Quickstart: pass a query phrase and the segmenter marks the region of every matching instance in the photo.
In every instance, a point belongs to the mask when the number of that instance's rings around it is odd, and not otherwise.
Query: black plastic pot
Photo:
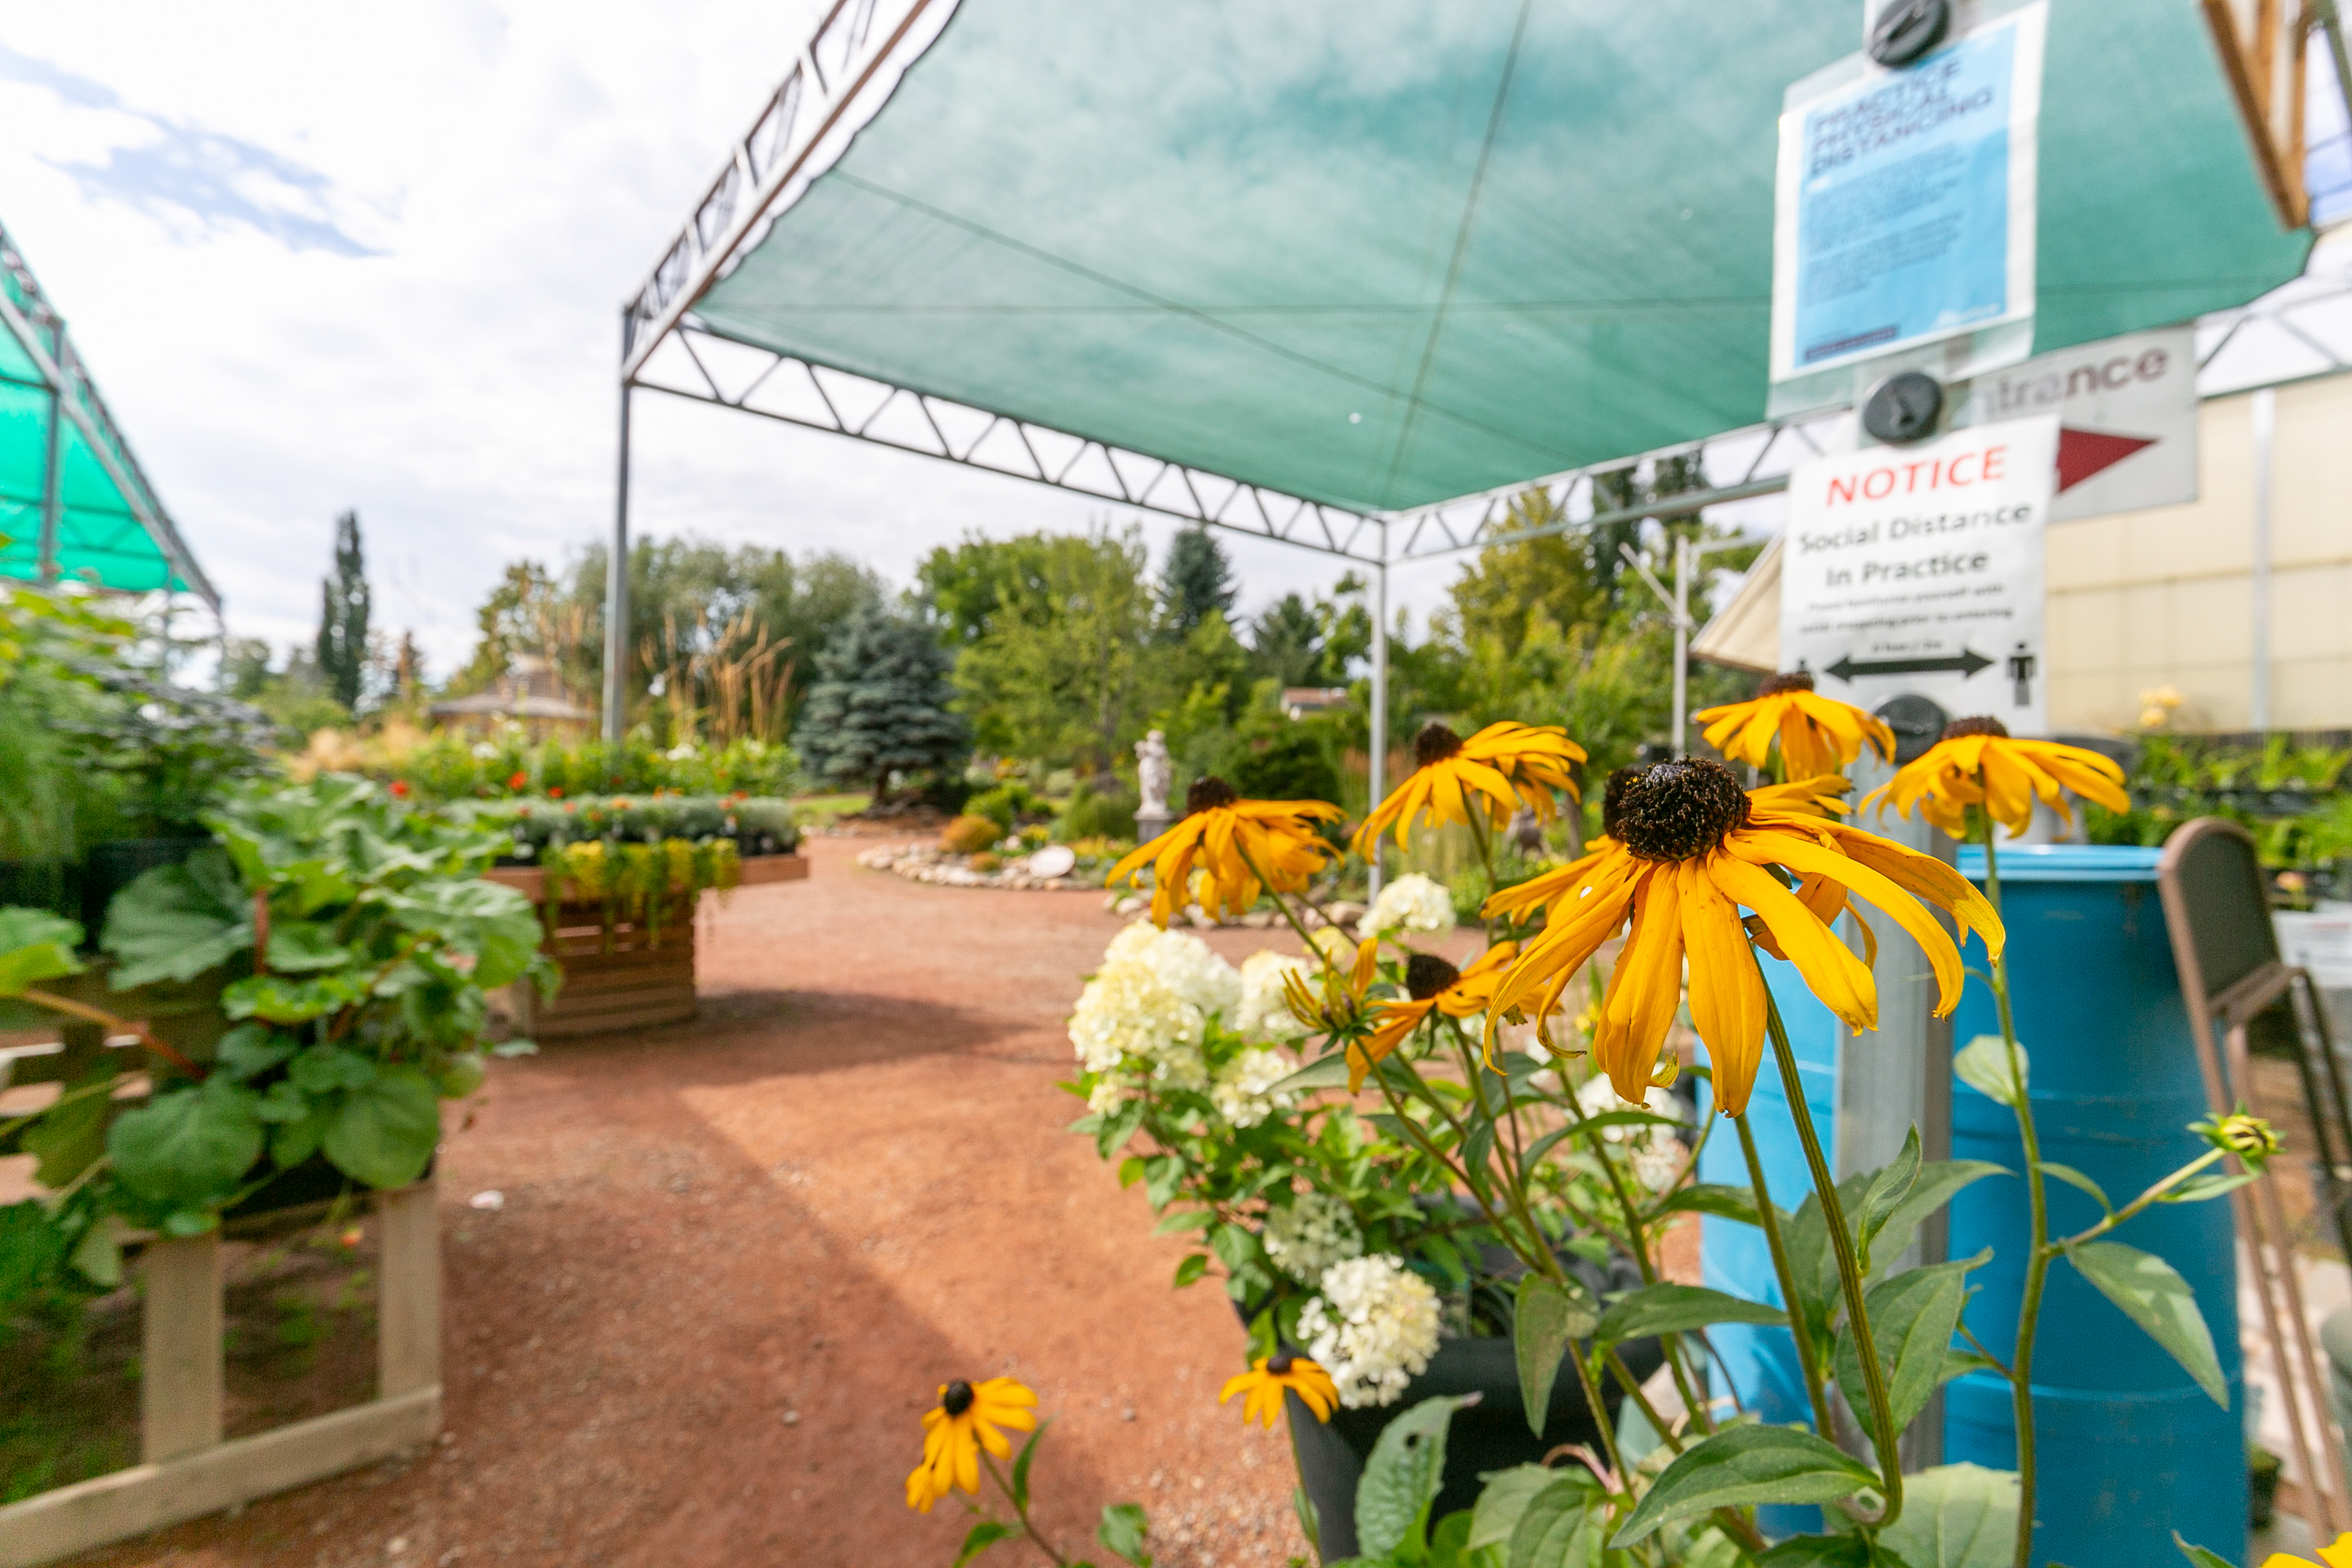
[[[116,840],[91,846],[81,867],[81,916],[88,942],[94,945],[102,933],[107,910],[115,894],[152,868],[181,864],[214,842],[207,837]]]
[[[82,915],[82,867],[77,862],[59,860],[0,861],[0,905],[40,909],[65,918],[79,920]]]

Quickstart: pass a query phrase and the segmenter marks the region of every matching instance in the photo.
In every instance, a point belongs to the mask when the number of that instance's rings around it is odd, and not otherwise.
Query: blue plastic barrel
[[[1811,1423],[1811,1408],[1788,1329],[1734,1324],[1715,1326],[1708,1333],[1742,1406],[1772,1424]],[[1810,993],[1793,964],[1761,956],[1767,981],[1789,1033],[1811,1112],[1824,1149],[1833,1149],[1840,1021]],[[1792,1214],[1811,1190],[1811,1175],[1768,1042],[1748,1105],[1748,1120],[1773,1201]],[[1702,1227],[1701,1251],[1704,1283],[1737,1296],[1784,1307],[1764,1233],[1755,1226],[1709,1220]],[[1734,1126],[1718,1121],[1700,1156],[1699,1180],[1747,1189],[1750,1180]],[[1777,1535],[1817,1528],[1818,1511],[1811,1508],[1766,1508],[1760,1521]]]
[[[2082,1568],[2136,1568],[2177,1560],[2171,1532],[2240,1562],[2247,1548],[2248,1484],[2231,1205],[2222,1201],[2158,1207],[2126,1225],[2113,1238],[2162,1256],[2189,1281],[2214,1339],[2232,1405],[2218,1407],[2166,1352],[2062,1260],[2050,1270],[2033,1372],[2041,1501],[2035,1560]],[[2207,1108],[2156,885],[2156,849],[2017,845],[1999,853],[2017,1029],[2030,1058],[2031,1095],[2044,1159],[2085,1172],[2118,1204],[2201,1152],[2202,1142],[2186,1130]],[[1959,1258],[1991,1246],[1996,1258],[1969,1278],[1979,1289],[1966,1310],[1969,1327],[1999,1355],[2012,1350],[2030,1222],[2023,1182],[1995,1177],[1972,1184],[1951,1205],[1949,1254]],[[2009,1384],[1979,1372],[1948,1386],[1946,1460],[2014,1468],[2015,1436]],[[2023,1167],[2012,1113],[1966,1085],[1954,1085],[1953,1156]],[[2053,1236],[2080,1231],[2100,1218],[2090,1196],[2053,1180],[2047,1184]],[[2000,1029],[1990,989],[1973,974],[1955,1020],[1955,1045]],[[1982,885],[1983,851],[1965,847],[1960,869]],[[1967,962],[1980,973],[1988,962],[1981,944],[1971,944]]]

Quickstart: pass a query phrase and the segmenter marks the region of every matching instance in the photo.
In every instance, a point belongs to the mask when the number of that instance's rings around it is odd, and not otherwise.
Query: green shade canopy
[[[1706,436],[1764,417],[1777,120],[1785,87],[1859,47],[1861,9],[1850,0],[1536,0],[1433,6],[1397,0],[1180,0],[1118,7],[1071,0],[966,0],[839,160],[802,192],[692,307],[712,334],[1363,513],[1399,510]],[[2281,229],[2266,200],[2198,5],[2192,0],[2052,0],[2042,126],[2037,353],[2239,304],[2300,272],[2311,237]]]
[[[79,581],[118,591],[146,592],[164,588],[195,592],[217,611],[219,600],[154,495],[12,237],[0,232],[0,576]],[[45,560],[44,522],[54,493],[57,525]]]

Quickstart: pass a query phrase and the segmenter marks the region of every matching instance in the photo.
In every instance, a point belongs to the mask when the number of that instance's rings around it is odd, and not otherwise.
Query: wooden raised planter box
[[[142,1464],[0,1506],[0,1568],[29,1568],[320,1479],[432,1442],[441,1427],[440,1265],[435,1184],[430,1180],[375,1195],[382,1233],[378,1276],[378,1396],[370,1402],[231,1441],[224,1441],[224,1297],[219,1235],[151,1241],[139,1261],[142,1282]]]
[[[682,900],[656,931],[630,920],[606,926],[604,907],[597,903],[565,901],[558,906],[543,947],[562,969],[564,978],[554,1003],[542,1005],[527,982],[514,987],[511,1005],[520,1032],[535,1040],[571,1037],[688,1021],[695,1018],[695,903]],[[741,861],[738,887],[806,879],[809,862],[796,854],[751,858]],[[516,889],[537,904],[544,900],[545,873],[537,868],[498,868],[486,874],[489,879]]]

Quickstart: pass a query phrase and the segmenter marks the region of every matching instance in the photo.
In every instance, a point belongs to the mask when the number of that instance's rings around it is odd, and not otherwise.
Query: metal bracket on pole
[[[1380,559],[1374,563],[1374,599],[1370,712],[1369,716],[1368,812],[1377,808],[1386,795],[1387,728],[1389,683],[1388,609],[1388,531],[1384,522],[1379,528]],[[1380,842],[1375,839],[1368,859],[1368,900],[1377,900],[1383,882]]]

